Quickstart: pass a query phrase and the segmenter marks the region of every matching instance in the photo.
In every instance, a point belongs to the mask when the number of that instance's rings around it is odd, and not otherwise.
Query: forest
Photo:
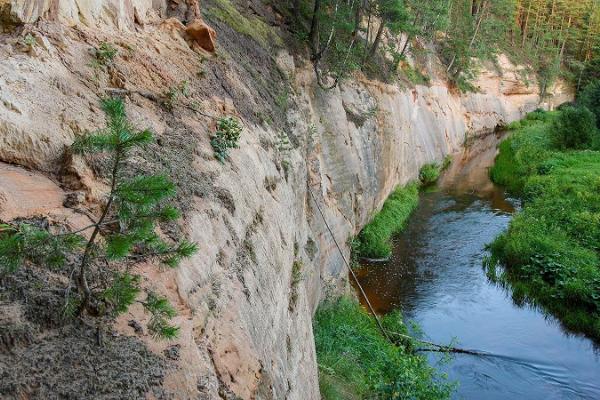
[[[464,91],[472,89],[470,82],[476,71],[475,59],[493,61],[498,53],[505,53],[516,62],[529,66],[537,76],[542,94],[546,93],[546,89],[558,77],[565,78],[578,88],[584,87],[589,81],[600,76],[600,0],[434,0],[425,2],[413,0],[317,0],[313,1],[293,0],[286,11],[291,16],[297,35],[308,43],[315,68],[323,87],[333,86],[351,72],[359,69],[389,78],[402,65],[410,48],[413,54],[433,47],[441,57],[451,82]]]

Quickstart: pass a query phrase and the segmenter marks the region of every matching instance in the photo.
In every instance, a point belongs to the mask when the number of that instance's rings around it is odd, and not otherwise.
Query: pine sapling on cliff
[[[97,221],[75,232],[55,233],[24,222],[0,225],[0,273],[12,273],[25,263],[52,268],[65,268],[68,273],[69,284],[64,293],[65,300],[64,311],[66,315],[96,317],[99,322],[122,314],[141,297],[141,278],[124,266],[128,260],[158,259],[168,267],[175,268],[183,258],[190,257],[197,249],[196,245],[185,240],[175,243],[168,243],[157,234],[156,223],[177,220],[180,216],[179,211],[168,204],[168,199],[175,195],[175,185],[164,176],[156,175],[139,175],[129,179],[125,176],[124,165],[131,150],[149,143],[154,139],[149,130],[136,131],[127,120],[123,101],[119,99],[106,99],[101,103],[108,119],[105,129],[77,140],[72,146],[73,151],[79,153],[103,152],[109,154],[111,161],[111,171],[109,175],[110,190]],[[166,299],[152,292],[146,292],[144,300],[140,302],[151,316],[148,326],[149,331],[158,338],[174,338],[179,330],[168,321],[176,315],[175,310]]]

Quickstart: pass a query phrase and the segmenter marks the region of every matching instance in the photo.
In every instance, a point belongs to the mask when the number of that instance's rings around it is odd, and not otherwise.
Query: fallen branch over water
[[[396,336],[403,338],[410,341],[415,341],[432,347],[430,348],[425,347],[421,348],[417,348],[413,351],[418,352],[432,352],[453,353],[466,354],[480,356],[486,356],[490,354],[474,350],[463,349],[445,345],[441,345],[431,342],[420,339],[415,338],[411,336],[391,331],[387,331],[387,333]]]

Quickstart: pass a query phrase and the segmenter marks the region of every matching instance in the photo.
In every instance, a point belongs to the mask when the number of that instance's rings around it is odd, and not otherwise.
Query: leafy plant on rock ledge
[[[176,267],[183,258],[189,257],[198,250],[196,245],[185,240],[175,243],[167,243],[157,234],[156,225],[160,222],[177,220],[180,216],[179,211],[168,204],[167,200],[175,194],[174,185],[164,176],[139,175],[128,179],[124,173],[124,166],[131,149],[150,143],[154,138],[149,130],[136,131],[127,120],[123,101],[119,99],[106,99],[101,103],[107,116],[107,125],[105,129],[77,140],[72,146],[72,150],[79,153],[104,152],[111,156],[110,190],[97,220],[78,231],[57,233],[25,222],[0,225],[0,272],[11,273],[26,264],[68,271],[68,286],[65,290],[64,313],[69,316],[86,316],[98,318],[98,333],[102,333],[101,322],[104,318],[113,318],[127,311],[130,305],[136,302],[142,291],[140,277],[123,266],[123,261],[130,260],[157,259],[170,267]],[[148,328],[158,338],[174,338],[179,329],[169,323],[176,312],[166,299],[152,292],[147,292],[144,300],[140,302],[151,316]]]
[[[237,148],[239,147],[239,141],[242,131],[242,127],[239,121],[232,117],[222,117],[217,122],[217,129],[215,133],[211,138],[211,142],[216,158],[223,164],[228,157],[230,149]]]

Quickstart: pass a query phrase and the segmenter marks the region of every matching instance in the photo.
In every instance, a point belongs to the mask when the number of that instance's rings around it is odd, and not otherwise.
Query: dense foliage
[[[64,312],[66,316],[114,317],[127,311],[128,307],[137,301],[141,291],[141,278],[122,263],[128,260],[138,260],[151,257],[159,260],[169,267],[176,267],[182,258],[191,256],[196,250],[196,245],[185,240],[178,243],[164,240],[157,232],[157,223],[177,220],[181,213],[167,202],[175,193],[174,185],[163,175],[137,175],[129,178],[124,172],[128,156],[135,148],[150,143],[153,139],[152,133],[146,130],[137,132],[127,120],[124,103],[119,99],[105,99],[102,104],[107,117],[107,127],[100,132],[82,137],[73,144],[72,151],[82,153],[105,153],[110,157],[109,192],[98,217],[92,224],[75,232],[57,227],[52,229],[23,221],[0,225],[0,273],[11,273],[24,264],[33,264],[38,266],[69,271],[67,285],[64,291]],[[177,334],[178,328],[169,324],[169,320],[175,315],[175,310],[166,299],[152,292],[147,292],[144,300],[139,301],[152,316],[147,328],[156,336],[170,338]]]
[[[595,0],[434,0],[425,2],[412,0],[374,0],[352,1],[330,0],[292,0],[289,12],[299,36],[309,43],[316,72],[322,85],[331,87],[351,71],[358,69],[367,71],[378,70],[388,77],[395,72],[416,38],[423,43],[432,42],[439,50],[450,78],[463,90],[473,89],[469,83],[475,72],[474,58],[494,60],[497,52],[504,52],[520,61],[532,66],[540,79],[540,88],[544,93],[556,77],[560,74],[582,87],[600,73],[600,1]]]
[[[553,123],[552,128],[555,144],[562,149],[586,149],[591,147],[598,140],[598,133],[595,123],[596,119],[593,113],[585,106],[579,107],[564,107]]]
[[[402,346],[392,344],[382,336],[371,316],[366,313],[358,303],[347,298],[343,298],[335,302],[326,303],[319,308],[314,318],[314,332],[319,370],[321,395],[325,400],[370,399],[394,400],[405,399],[417,399],[428,400],[449,398],[453,386],[431,368],[424,357],[411,352],[410,345]],[[383,324],[388,331],[407,334],[399,311],[386,315],[382,320]]]
[[[516,301],[529,301],[539,305],[559,317],[567,327],[600,339],[600,201],[600,153],[588,139],[595,127],[588,122],[572,121],[573,117],[589,118],[589,110],[567,108],[555,114],[547,114],[544,119],[531,119],[523,121],[521,127],[513,132],[510,138],[501,144],[501,151],[491,172],[492,179],[524,199],[524,209],[514,217],[507,232],[498,237],[491,245],[492,256],[488,264],[490,277],[511,285]],[[554,131],[556,125],[571,129],[570,133]],[[500,270],[495,267],[499,262],[507,268]],[[564,147],[574,147],[579,150],[565,150]],[[585,128],[589,132],[577,132]]]

